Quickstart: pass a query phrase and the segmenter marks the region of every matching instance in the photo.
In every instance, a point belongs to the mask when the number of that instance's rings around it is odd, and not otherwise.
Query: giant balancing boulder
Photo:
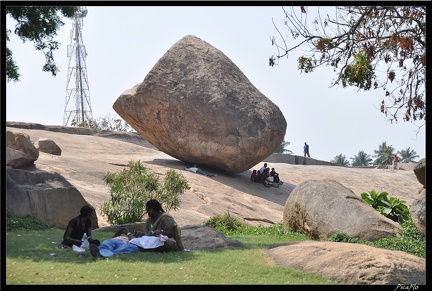
[[[229,172],[239,173],[249,169],[273,153],[276,148],[282,144],[286,131],[287,123],[279,107],[259,91],[233,62],[219,50],[197,37],[189,35],[176,42],[155,65],[141,83],[124,92],[113,105],[113,109],[146,140],[161,151],[179,160]]]

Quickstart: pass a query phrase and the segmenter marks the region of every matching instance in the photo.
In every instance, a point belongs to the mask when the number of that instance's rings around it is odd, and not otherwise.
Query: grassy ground
[[[272,237],[257,235],[232,236],[232,238],[242,241],[245,247],[206,251],[177,252],[169,253],[144,253],[117,255],[108,259],[95,259],[90,255],[88,250],[81,256],[70,249],[64,249],[56,248],[62,236],[64,231],[59,229],[48,229],[46,230],[15,230],[6,232],[6,285],[27,284],[66,284],[70,285],[81,284],[107,284],[111,285],[122,284],[271,284],[336,284],[336,282],[325,279],[317,275],[306,274],[285,267],[273,265],[265,255],[265,250],[270,245],[289,241],[289,239],[276,236]],[[107,233],[98,233],[101,239],[109,238],[111,234]]]
[[[51,285],[55,284],[80,285],[106,284],[113,285],[135,284],[140,285],[151,284],[156,285],[177,284],[196,285],[210,284],[221,285],[226,284],[259,285],[263,284],[328,285],[338,285],[336,281],[328,280],[320,276],[300,272],[284,266],[276,266],[266,255],[266,250],[272,246],[293,241],[310,239],[301,233],[289,232],[285,233],[281,223],[268,227],[254,227],[246,226],[228,216],[216,217],[209,220],[207,224],[222,232],[228,237],[242,242],[244,246],[240,247],[201,251],[162,253],[141,252],[134,254],[116,255],[108,259],[94,259],[87,250],[84,254],[79,254],[68,248],[64,249],[58,248],[64,233],[63,229],[52,228],[30,216],[20,218],[8,215],[6,221],[6,264],[5,285]],[[417,230],[410,220],[403,225],[403,231],[400,237],[383,239],[373,243],[351,238],[344,234],[338,234],[329,240],[356,243],[363,243],[382,248],[404,251],[425,258],[426,254],[426,239]],[[112,233],[98,232],[96,238],[102,241],[111,237]]]

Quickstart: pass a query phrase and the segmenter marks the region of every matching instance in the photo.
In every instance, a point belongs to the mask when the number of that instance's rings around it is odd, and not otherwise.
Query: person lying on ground
[[[216,176],[216,174],[212,174],[206,171],[199,168],[198,168],[196,164],[192,165],[194,166],[189,166],[185,168],[185,170],[200,174],[202,175],[209,176],[209,177]]]
[[[96,258],[104,258],[111,257],[116,254],[120,254],[137,253],[139,250],[138,245],[130,244],[130,240],[135,237],[129,231],[127,227],[121,226],[115,233],[112,238],[105,240],[98,246],[94,244],[90,244],[90,247],[89,247],[91,255]]]
[[[90,252],[93,257],[100,258],[110,257],[116,254],[120,254],[135,253],[139,251],[144,252],[157,252],[180,251],[185,251],[182,241],[180,229],[172,216],[166,214],[161,205],[156,199],[152,199],[146,202],[146,211],[149,216],[146,221],[143,232],[137,231],[132,235],[129,231],[127,227],[122,227],[116,232],[112,238],[102,242],[99,247],[95,245],[90,245]],[[126,233],[126,236],[121,235]]]

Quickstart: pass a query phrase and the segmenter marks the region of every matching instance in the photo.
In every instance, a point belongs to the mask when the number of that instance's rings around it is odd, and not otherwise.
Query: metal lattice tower
[[[89,127],[89,120],[93,120],[90,98],[89,88],[85,58],[88,57],[83,43],[82,36],[83,19],[87,14],[87,9],[84,7],[79,7],[73,18],[73,26],[71,32],[71,42],[67,49],[67,55],[69,59],[65,104],[64,111],[64,126],[80,126]]]

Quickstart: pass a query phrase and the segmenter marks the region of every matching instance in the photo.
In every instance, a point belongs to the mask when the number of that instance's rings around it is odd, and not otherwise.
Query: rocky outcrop
[[[414,172],[416,176],[418,181],[422,184],[423,188],[420,190],[418,199],[414,200],[410,208],[410,215],[414,224],[419,231],[426,236],[426,180],[426,159],[424,158],[417,163],[414,168]]]
[[[6,131],[6,165],[14,168],[18,168],[34,164],[34,161],[38,160],[39,155],[39,151],[33,144],[30,140],[29,135],[24,133],[15,133],[11,131]]]
[[[39,140],[34,143],[35,147],[41,152],[43,152],[51,154],[60,156],[62,151],[58,145],[51,139],[47,138],[40,138]]]
[[[6,178],[7,182],[6,189],[6,208],[7,212],[19,216],[31,215],[48,224],[54,227],[62,228],[66,229],[69,220],[79,215],[81,207],[89,204],[83,197],[78,190],[59,174],[38,170],[35,166],[21,169],[6,168]],[[93,227],[98,227],[97,214],[94,212],[91,218]]]
[[[113,109],[145,139],[158,149],[175,158],[190,164],[196,164],[235,173],[239,173],[249,169],[270,155],[282,142],[286,132],[287,123],[279,107],[257,89],[233,62],[219,50],[197,37],[189,35],[183,38],[173,45],[155,65],[141,83],[124,92],[113,104]]]
[[[61,155],[61,150],[55,142],[51,139],[41,138],[33,145],[28,134],[22,133],[17,133],[7,130],[6,135],[6,209],[8,213],[18,216],[23,216],[30,215],[35,217],[54,227],[66,228],[69,220],[78,215],[82,206],[88,204],[79,191],[58,173],[50,173],[37,169],[34,163],[39,157],[39,150],[56,155]],[[98,227],[97,216],[95,212],[92,218],[92,227]]]
[[[352,237],[370,241],[375,241],[381,238],[397,236],[402,229],[400,225],[382,215],[347,188],[335,181],[329,180],[308,180],[296,186],[289,196],[285,204],[283,219],[284,229],[298,231],[303,233],[314,239],[327,239],[334,234],[339,233],[344,233]]]
[[[269,249],[268,254],[277,263],[304,272],[321,275],[325,278],[348,284],[369,285],[401,285],[405,286],[426,285],[426,260],[422,258],[400,251],[387,250],[361,244],[334,242],[298,241],[279,246]]]
[[[412,219],[413,223],[416,227],[422,234],[426,236],[426,189],[422,189],[420,193],[420,197],[418,199],[414,200],[410,208],[410,215]]]
[[[421,159],[415,167],[414,170],[414,172],[418,180],[423,186],[423,188],[425,188],[426,170],[426,159],[424,158],[422,159]]]

